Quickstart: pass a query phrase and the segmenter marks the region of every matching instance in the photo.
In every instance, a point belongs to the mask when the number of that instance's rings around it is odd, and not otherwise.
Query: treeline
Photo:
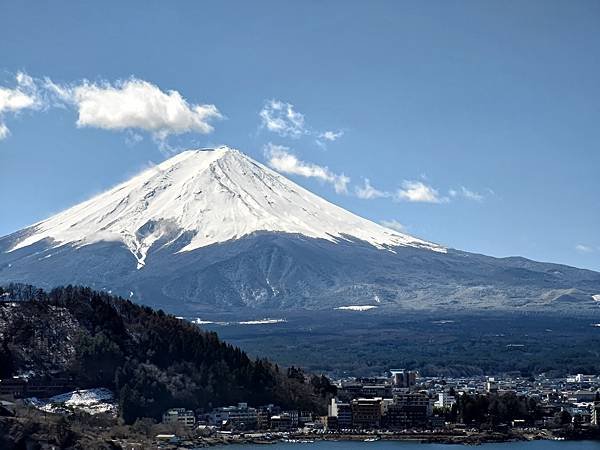
[[[459,422],[469,426],[480,427],[494,427],[503,424],[509,424],[514,420],[524,420],[526,424],[531,425],[536,420],[542,418],[542,414],[538,404],[535,399],[517,395],[513,393],[503,393],[505,394],[473,395],[463,395],[457,396],[457,402],[453,407],[443,412],[447,421],[455,423]]]
[[[30,286],[11,285],[0,289],[0,295],[7,293],[11,299],[25,301],[19,308],[21,313],[18,333],[4,333],[0,348],[0,360],[5,362],[4,376],[19,370],[19,358],[15,353],[32,343],[45,327],[59,326],[58,321],[65,321],[64,312],[77,327],[74,333],[75,342],[61,342],[55,344],[74,347],[74,353],[62,368],[83,387],[108,387],[117,393],[122,416],[127,424],[141,417],[159,418],[164,410],[171,407],[202,409],[244,401],[256,405],[274,403],[287,408],[297,408],[322,412],[329,397],[336,392],[326,377],[307,376],[297,369],[282,371],[274,364],[264,359],[251,360],[243,351],[219,340],[216,333],[202,331],[196,326],[167,314],[111,295],[84,287],[72,286],[57,288],[47,292]],[[22,318],[23,310],[29,311],[30,322]]]

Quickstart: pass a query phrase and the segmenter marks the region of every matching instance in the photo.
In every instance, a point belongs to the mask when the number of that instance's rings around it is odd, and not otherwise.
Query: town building
[[[569,396],[569,401],[577,403],[588,402],[593,402],[596,398],[597,392],[592,391],[588,390],[579,390],[572,392]]]
[[[428,422],[428,418],[430,414],[430,402],[427,395],[420,393],[404,393],[395,396],[392,403],[387,406],[386,414],[383,422],[385,428],[398,430],[412,428],[422,428],[426,426]]]
[[[325,428],[328,430],[333,431],[339,430],[340,428],[338,421],[338,417],[334,416],[329,416],[329,414],[326,418],[325,424]]]
[[[298,411],[296,410],[286,410],[281,412],[281,414],[286,416],[290,418],[290,425],[292,429],[296,429],[299,427],[300,423],[300,416]]]
[[[238,403],[238,406],[231,406],[215,408],[209,415],[209,422],[214,425],[219,426],[228,426],[233,429],[238,430],[243,430],[256,429],[258,424],[258,412],[256,408],[248,407],[247,403]]]
[[[353,424],[352,421],[352,409],[350,403],[342,402],[335,398],[333,398],[328,406],[328,417],[335,417],[339,429],[351,429]]]
[[[185,408],[173,408],[168,410],[163,414],[162,421],[164,424],[168,424],[172,425],[179,424],[184,426],[190,428],[194,427],[196,420],[194,412],[190,410],[186,410]]]
[[[600,427],[600,400],[599,402],[595,402],[592,408],[591,419],[591,425],[595,427]]]
[[[497,382],[494,377],[488,377],[486,384],[486,392],[489,393],[497,393],[498,391],[498,386]]]
[[[300,411],[299,414],[298,420],[298,424],[299,426],[303,426],[305,425],[313,422],[313,414],[309,411]]]
[[[409,389],[415,385],[418,374],[416,371],[411,371],[403,369],[390,369],[391,375],[392,386],[395,388],[402,388]]]
[[[375,429],[380,427],[382,414],[382,398],[360,398],[352,400],[351,404],[352,416],[352,426],[356,429]]]
[[[281,412],[281,408],[270,404],[257,408],[257,430],[266,430],[271,428],[271,424],[270,420],[272,416],[277,415]]]
[[[361,395],[366,398],[382,397],[383,398],[387,397],[391,397],[392,393],[392,387],[388,385],[376,384],[378,385],[364,385],[361,390]]]
[[[362,392],[363,384],[357,381],[344,381],[339,384],[338,389],[338,396],[344,400],[350,400],[357,397],[361,396]]]
[[[438,394],[438,399],[435,401],[434,406],[438,408],[447,409],[449,409],[456,404],[456,400],[455,396],[448,394],[450,393],[444,392],[442,392]]]
[[[293,429],[292,422],[292,418],[289,413],[280,413],[282,414],[272,416],[270,420],[271,422],[271,429],[275,431],[289,431]]]

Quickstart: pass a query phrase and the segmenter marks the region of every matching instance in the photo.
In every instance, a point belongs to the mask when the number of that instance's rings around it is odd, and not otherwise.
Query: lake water
[[[236,445],[228,448],[232,450],[254,450],[267,448],[271,450],[381,450],[459,450],[463,448],[475,448],[472,446],[465,446],[453,444],[425,444],[410,442],[384,441],[370,442],[343,441],[332,442],[319,441],[312,443],[278,443],[270,445]],[[475,447],[482,450],[600,450],[600,441],[531,441],[528,442],[490,443]]]

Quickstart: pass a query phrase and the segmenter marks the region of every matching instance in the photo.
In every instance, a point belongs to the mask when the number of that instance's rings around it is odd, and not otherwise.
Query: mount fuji
[[[46,287],[68,284],[81,284],[114,292],[136,301],[177,313],[192,315],[209,311],[278,310],[329,310],[344,308],[356,311],[379,310],[514,310],[572,312],[597,311],[600,291],[600,273],[554,264],[540,263],[521,258],[495,258],[455,250],[383,227],[333,205],[238,151],[225,147],[215,149],[186,151],[79,205],[0,239],[0,282],[24,282]]]

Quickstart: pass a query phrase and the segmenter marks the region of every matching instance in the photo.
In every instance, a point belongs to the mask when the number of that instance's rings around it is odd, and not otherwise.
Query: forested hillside
[[[264,359],[251,360],[243,351],[219,340],[215,333],[202,331],[196,326],[166,314],[102,292],[97,292],[85,287],[69,286],[47,292],[27,285],[10,285],[0,289],[0,378],[29,372],[34,377],[69,377],[77,387],[105,387],[114,390],[119,399],[120,413],[129,424],[139,417],[159,418],[162,412],[170,407],[204,408],[244,401],[254,405],[273,403],[287,407],[321,411],[333,389],[325,377],[297,377],[297,371],[280,370],[277,366]]]

